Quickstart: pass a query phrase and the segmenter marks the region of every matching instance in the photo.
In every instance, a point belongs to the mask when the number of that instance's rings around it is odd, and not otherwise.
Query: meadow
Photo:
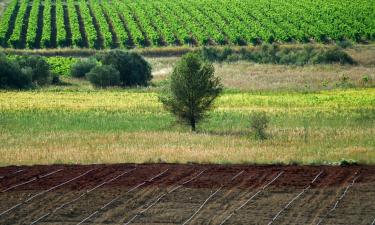
[[[366,164],[374,164],[375,104],[375,90],[370,88],[359,88],[307,93],[299,92],[246,92],[226,91],[217,101],[215,110],[210,113],[208,118],[198,128],[198,133],[191,133],[188,128],[175,123],[174,118],[163,109],[157,98],[157,93],[153,90],[44,90],[20,92],[0,92],[0,134],[2,158],[1,165],[19,164],[26,165],[32,164],[77,163],[83,164],[96,163],[142,162],[199,163],[270,163],[335,164],[344,159]],[[266,111],[272,120],[268,130],[270,138],[264,141],[260,141],[253,138],[249,129],[249,115],[255,111]]]
[[[297,2],[290,0],[285,1],[278,0],[270,1],[266,0],[246,1],[213,0],[207,1],[194,0],[184,1],[157,0],[152,2],[143,0],[139,1],[125,2],[118,0],[106,1],[88,0],[55,0],[11,0],[0,20],[0,45],[4,47],[25,49],[43,48],[93,48],[97,49],[169,46],[240,45],[253,45],[276,42],[301,43],[311,42],[328,43],[344,40],[349,40],[360,43],[374,41],[375,34],[374,2],[362,0],[358,1],[312,1],[305,0]]]

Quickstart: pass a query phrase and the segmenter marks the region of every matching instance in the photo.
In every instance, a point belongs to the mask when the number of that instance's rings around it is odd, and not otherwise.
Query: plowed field
[[[119,165],[63,166],[4,167],[0,169],[0,225],[13,224],[143,224],[273,224],[356,224],[372,225],[375,218],[375,167],[354,166],[350,167],[308,166],[246,166],[154,164],[142,165],[125,164]]]

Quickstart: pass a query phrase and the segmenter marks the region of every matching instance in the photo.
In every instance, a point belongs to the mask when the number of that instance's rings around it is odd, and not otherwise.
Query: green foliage
[[[73,65],[79,61],[81,59],[69,57],[46,57],[47,62],[50,64],[51,70],[53,73],[62,76],[69,76],[72,65]]]
[[[38,17],[40,2],[40,0],[35,0],[33,3],[29,18],[28,25],[27,37],[26,38],[27,46],[28,48],[32,48],[36,47],[36,40],[38,25]]]
[[[7,7],[1,18],[0,23],[0,45],[5,46],[6,44],[6,37],[11,21],[12,16],[14,13],[16,9],[18,4],[18,0],[12,0],[10,4]]]
[[[52,1],[50,0],[44,0],[43,19],[43,25],[41,41],[41,46],[45,48],[51,48],[51,38],[52,34],[51,23],[51,13]]]
[[[147,86],[152,78],[151,69],[150,65],[143,57],[136,53],[127,52],[119,50],[115,50],[107,53],[101,56],[101,62],[105,65],[113,65],[120,73],[121,86],[134,86],[138,85],[143,86]]]
[[[196,130],[196,124],[203,119],[207,111],[211,108],[214,101],[219,95],[221,93],[222,89],[219,78],[214,76],[214,68],[212,64],[204,63],[202,59],[199,55],[192,53],[188,53],[178,62],[171,76],[170,86],[166,93],[160,96],[160,99],[166,109],[176,116],[180,120],[190,125],[193,132]]]
[[[92,70],[98,63],[95,59],[91,58],[89,59],[81,60],[72,65],[70,74],[71,74],[72,77],[80,78],[84,78],[86,74]]]
[[[57,45],[61,47],[65,47],[67,43],[67,35],[65,27],[64,18],[63,0],[56,0],[56,31],[57,35],[56,39],[57,41]]]
[[[221,48],[205,47],[200,50],[202,57],[207,60],[213,62],[219,62],[245,60],[260,63],[280,64],[291,65],[300,65],[300,66],[308,64],[333,64],[331,63],[347,64],[351,65],[357,63],[343,50],[338,48],[328,49],[314,49],[313,47],[309,46],[299,49],[293,48],[280,48],[280,46],[276,44],[266,44],[254,49],[243,48],[237,52],[229,48],[219,49]]]
[[[83,47],[84,43],[81,32],[80,32],[78,16],[76,11],[75,4],[75,0],[67,0],[67,5],[69,17],[69,23],[72,34],[72,43],[73,47]]]
[[[105,1],[67,0],[69,26],[72,32],[72,47],[110,48],[119,46],[132,47],[175,45],[245,45],[265,43],[295,42],[302,43],[310,42],[335,43],[342,48],[349,48],[352,42],[372,41],[375,37],[375,15],[373,11],[373,1],[366,1],[359,2],[353,1],[344,3],[332,0],[321,2],[302,0],[297,3],[293,0],[252,0],[236,1],[224,0],[220,1],[212,0],[201,1],[197,0],[178,1],[164,0],[143,0],[127,2],[119,0]],[[12,47],[21,47],[19,41],[23,24],[24,17],[29,0],[22,1],[12,0],[0,21],[0,41],[4,44],[8,42]],[[42,47],[46,48],[51,47],[51,0],[44,0]],[[59,47],[65,47],[66,41],[66,32],[64,28],[63,7],[64,1],[56,0],[56,19],[57,43]],[[32,6],[29,23],[28,39],[28,47],[32,46],[36,29],[37,7],[41,0],[32,1]],[[15,26],[11,38],[5,38],[11,23],[13,13],[19,6],[19,12],[15,20]],[[80,30],[80,22],[82,22],[84,29]],[[74,4],[77,4],[79,16]],[[87,44],[83,37],[87,37]]]
[[[355,64],[355,62],[347,53],[342,50],[338,48],[333,48],[335,49],[330,49],[321,53],[321,54],[316,55],[314,59],[312,59],[312,62],[315,63],[331,63],[350,64]]]
[[[13,60],[8,59],[4,55],[0,55],[0,88],[12,88],[17,89],[28,88],[32,86],[32,75],[31,68],[27,68],[22,70],[20,66]]]
[[[86,75],[88,80],[96,87],[104,88],[112,86],[116,86],[120,84],[120,75],[119,71],[115,69],[112,65],[97,65]]]
[[[93,19],[90,13],[89,7],[87,5],[86,1],[80,1],[79,3],[79,7],[85,30],[85,32],[87,39],[88,43],[88,47],[91,48],[97,47],[98,34],[93,24]]]
[[[13,32],[11,36],[8,41],[8,46],[12,46],[16,48],[20,48],[22,47],[20,41],[22,33],[22,31],[23,21],[29,4],[29,0],[24,0],[26,1],[19,1],[21,2],[20,4],[19,11],[18,11],[15,23],[15,28],[14,26]]]
[[[32,82],[39,86],[50,84],[52,78],[50,70],[50,66],[44,57],[38,56],[29,56],[27,57],[23,57],[17,58],[17,62],[20,66],[22,68],[28,68],[27,73],[28,74],[30,74],[32,78]]]
[[[269,122],[269,118],[265,112],[255,112],[251,114],[250,119],[250,127],[253,133],[255,138],[262,140],[263,140],[267,139],[267,135],[266,130],[268,126]]]
[[[358,165],[358,162],[356,160],[348,159],[350,160],[346,159],[342,159],[339,163],[339,165],[343,167],[354,166]]]

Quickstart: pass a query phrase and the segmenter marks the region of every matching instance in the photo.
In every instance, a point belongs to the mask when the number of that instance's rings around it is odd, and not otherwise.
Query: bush
[[[132,53],[119,50],[115,50],[107,53],[100,57],[104,65],[112,65],[119,71],[120,75],[120,81],[122,86],[134,86],[138,85],[143,86],[147,86],[152,78],[151,69],[150,65],[143,57],[136,53]]]
[[[203,58],[208,61],[213,62],[217,62],[245,60],[258,63],[271,64],[299,65],[300,66],[308,64],[329,64],[333,63],[348,64],[354,64],[356,63],[346,52],[339,48],[327,49],[329,50],[321,49],[315,49],[309,45],[303,48],[281,48],[276,44],[263,44],[262,46],[252,49],[242,48],[237,52],[229,48],[221,49],[211,47],[210,49],[205,47],[200,51]]]
[[[324,64],[322,63],[328,64],[333,63],[348,64],[352,65],[356,63],[355,62],[353,58],[344,51],[338,48],[333,48],[335,49],[331,49],[321,52],[322,53],[316,55],[316,57],[312,59],[312,63],[319,64]]]
[[[269,121],[269,117],[267,116],[265,112],[255,112],[254,114],[253,112],[250,118],[250,126],[254,134],[254,137],[258,139],[263,140],[267,139],[266,129],[267,129]]]
[[[31,74],[32,80],[32,82],[40,86],[50,84],[52,79],[51,73],[50,71],[50,67],[48,63],[45,59],[44,57],[38,56],[30,56],[26,57],[21,57],[16,59],[17,63],[19,64],[20,68],[28,68],[32,69],[27,73]]]
[[[120,84],[120,72],[111,65],[97,65],[97,66],[93,68],[90,72],[86,74],[87,79],[96,87],[101,87],[103,88],[112,86],[116,86]]]
[[[8,59],[3,55],[1,56],[0,54],[0,88],[15,88],[19,89],[31,87],[32,85],[32,73],[31,68],[26,68],[22,70],[18,64]]]
[[[77,62],[71,66],[71,70],[70,72],[72,77],[79,78],[84,78],[86,75],[88,73],[98,64],[96,60],[91,58],[90,59],[82,60],[81,60]]]

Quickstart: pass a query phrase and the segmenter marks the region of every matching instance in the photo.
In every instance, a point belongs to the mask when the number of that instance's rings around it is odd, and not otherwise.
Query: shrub
[[[49,65],[45,58],[40,56],[28,56],[26,57],[21,57],[16,59],[17,62],[21,68],[29,68],[32,70],[27,72],[32,76],[32,81],[36,84],[41,86],[44,85],[51,83],[52,78]]]
[[[188,53],[182,57],[182,58],[177,64],[173,71],[169,88],[165,94],[159,97],[165,108],[177,117],[181,121],[191,126],[192,131],[196,131],[196,123],[203,119],[207,111],[211,108],[214,101],[222,91],[222,86],[219,79],[214,76],[214,68],[212,64],[205,63],[200,55],[195,53]]]
[[[349,40],[339,40],[341,41],[337,41],[337,46],[338,46],[344,49],[353,47],[353,43]]]
[[[345,159],[341,159],[343,160],[340,160],[339,165],[343,167],[356,166],[358,165],[358,162],[356,160],[348,159],[350,160]]]
[[[115,50],[107,53],[100,57],[104,65],[112,65],[119,71],[120,75],[120,81],[122,86],[134,86],[138,85],[143,86],[147,86],[152,78],[151,69],[150,65],[143,57],[136,53],[127,52],[119,50]]]
[[[0,88],[15,88],[19,89],[31,87],[32,83],[32,79],[31,68],[26,68],[22,70],[21,69],[19,65],[13,61],[10,60],[3,56],[0,56]]]
[[[77,62],[71,66],[71,70],[70,72],[72,77],[80,78],[84,78],[86,75],[88,73],[98,64],[96,60],[91,58],[90,59],[82,60],[81,60]]]
[[[330,49],[322,52],[316,55],[316,57],[312,59],[312,63],[320,64],[324,63],[326,64],[333,63],[348,64],[352,65],[356,63],[355,62],[353,58],[348,54],[344,51],[338,48],[333,48],[335,49]]]
[[[267,129],[269,121],[269,118],[265,112],[255,112],[251,114],[250,121],[250,126],[254,134],[254,137],[258,139],[263,140],[267,139],[266,129]]]
[[[101,87],[103,88],[112,86],[116,86],[120,84],[120,72],[111,65],[97,65],[97,66],[93,68],[90,72],[86,74],[87,79],[96,87]]]

